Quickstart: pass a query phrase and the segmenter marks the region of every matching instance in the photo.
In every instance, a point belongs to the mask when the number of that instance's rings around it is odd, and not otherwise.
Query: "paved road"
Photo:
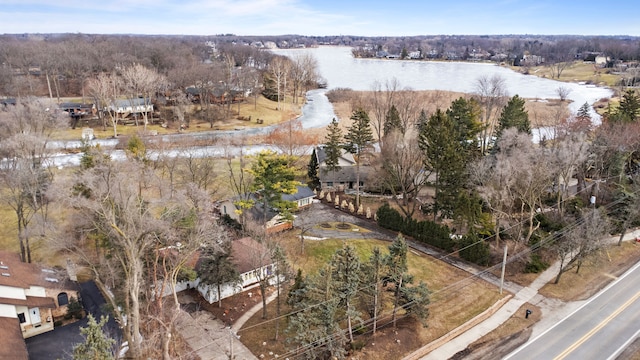
[[[509,355],[504,359],[615,359],[631,343],[637,338],[640,332],[640,262],[621,277],[556,325],[525,344]]]

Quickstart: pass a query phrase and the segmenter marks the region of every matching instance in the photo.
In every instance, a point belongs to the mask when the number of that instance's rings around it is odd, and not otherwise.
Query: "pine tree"
[[[108,317],[102,316],[101,315],[100,322],[96,322],[95,318],[90,314],[88,317],[87,327],[80,328],[80,333],[85,339],[84,343],[77,344],[73,349],[73,360],[108,360],[115,359],[113,352],[113,345],[115,344],[115,340],[111,338],[104,333],[104,326],[108,321]]]
[[[218,302],[218,307],[221,307],[221,288],[223,284],[236,284],[241,281],[240,276],[235,265],[232,263],[231,246],[231,242],[222,245],[222,250],[208,248],[204,250],[199,270],[201,282],[208,285],[216,286]]]
[[[389,135],[392,131],[397,130],[404,134],[405,130],[402,125],[399,113],[395,105],[392,105],[385,117],[383,127],[384,135]]]
[[[394,329],[396,328],[397,313],[399,309],[401,296],[403,287],[412,282],[412,278],[408,273],[408,266],[407,259],[408,245],[400,233],[389,247],[389,253],[385,259],[385,264],[387,269],[387,273],[384,280],[393,286],[394,299],[392,320]]]
[[[331,123],[327,127],[327,133],[325,137],[325,145],[324,149],[325,155],[325,159],[324,163],[327,171],[335,171],[340,170],[339,159],[342,155],[342,131],[337,120],[334,118]]]
[[[633,122],[637,121],[640,114],[640,99],[634,90],[628,90],[623,96],[623,97],[616,112],[620,121],[627,122]]]
[[[264,217],[268,208],[277,208],[282,216],[289,219],[293,218],[291,212],[295,209],[296,203],[292,201],[286,201],[282,200],[282,194],[295,194],[300,183],[295,180],[296,172],[295,168],[290,165],[290,157],[278,154],[273,151],[262,151],[256,155],[249,171],[254,177],[254,180],[250,190],[258,193],[261,197]],[[266,223],[266,217],[262,220]]]
[[[308,184],[310,188],[315,190],[319,190],[321,186],[320,181],[318,174],[319,165],[317,159],[316,149],[314,148],[311,155],[310,160],[307,166],[307,174],[309,179]]]
[[[468,155],[472,155],[479,152],[478,136],[483,129],[483,125],[479,120],[480,118],[481,110],[477,101],[473,99],[467,100],[461,97],[452,102],[449,108],[446,112],[446,116],[450,117],[457,132],[457,137],[462,144],[468,151]]]
[[[354,298],[356,297],[361,281],[361,263],[354,247],[350,245],[346,244],[343,248],[337,251],[332,258],[331,262],[332,274],[332,279],[334,282],[335,291],[340,300],[338,305],[344,307],[346,312],[349,338],[350,342],[353,342],[353,337],[352,322],[360,319],[360,315],[354,306]]]
[[[384,258],[379,247],[375,247],[367,263],[363,264],[363,272],[364,284],[369,285],[364,287],[363,292],[367,300],[365,300],[366,306],[369,316],[373,319],[372,326],[372,335],[375,336],[377,328],[377,317],[381,311],[383,298],[383,294],[384,262]]]
[[[455,197],[462,180],[458,178],[464,174],[466,156],[463,143],[459,138],[458,132],[451,118],[438,109],[430,118],[426,125],[422,127],[420,135],[419,144],[425,158],[425,168],[430,170],[435,176],[434,186],[435,196],[433,207],[434,221],[442,210],[446,216],[452,213],[455,201],[449,197]]]
[[[370,120],[366,111],[362,109],[358,109],[353,112],[351,119],[353,122],[345,136],[345,149],[356,156],[356,207],[360,206],[360,164],[363,159],[362,155],[366,153],[374,140],[373,133],[370,124]]]
[[[590,108],[588,102],[585,102],[579,109],[577,113],[576,118],[579,120],[587,120],[591,121]]]
[[[525,99],[521,98],[517,95],[514,95],[508,102],[503,109],[498,120],[498,128],[496,136],[499,140],[504,130],[514,127],[520,132],[531,134],[530,122],[528,117],[528,113],[525,109]]]

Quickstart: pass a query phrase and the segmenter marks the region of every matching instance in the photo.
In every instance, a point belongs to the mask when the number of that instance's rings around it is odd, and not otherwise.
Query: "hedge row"
[[[380,226],[395,231],[400,232],[408,236],[412,237],[416,240],[436,247],[449,252],[453,251],[455,247],[455,243],[450,235],[450,229],[445,225],[440,225],[428,220],[422,221],[417,221],[414,219],[404,217],[396,210],[392,208],[386,203],[377,210],[377,221]]]

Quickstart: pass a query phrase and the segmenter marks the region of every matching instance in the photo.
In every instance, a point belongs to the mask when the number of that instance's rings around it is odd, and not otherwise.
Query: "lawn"
[[[568,82],[583,82],[597,85],[614,87],[618,82],[620,77],[611,73],[610,69],[596,67],[594,63],[588,63],[580,61],[575,61],[562,71],[559,81]],[[528,73],[531,75],[547,78],[552,78],[552,73],[549,66],[528,67]],[[520,67],[512,67],[513,70],[517,72],[521,72],[526,68]]]
[[[353,354],[359,358],[376,359],[398,359],[445,334],[485,310],[501,297],[495,287],[487,284],[483,281],[468,277],[467,273],[429,256],[411,250],[408,255],[409,272],[415,277],[415,284],[423,280],[432,292],[428,327],[424,328],[417,322],[408,318],[400,321],[395,331],[389,326],[380,330],[373,339],[370,334],[358,336],[357,343],[365,348]],[[389,242],[372,239],[353,239],[345,240],[331,239],[319,241],[305,241],[305,254],[300,254],[299,238],[294,234],[284,236],[279,240],[288,253],[288,257],[294,269],[302,268],[304,274],[312,274],[328,262],[335,251],[343,246],[345,242],[354,246],[361,260],[366,261],[375,247],[381,248],[384,254],[388,252]],[[276,353],[280,357],[288,355],[283,333],[286,326],[286,318],[280,318],[280,341],[274,341],[275,327],[275,302],[268,306],[268,319],[262,319],[260,312],[248,321],[240,331],[241,339],[252,351],[257,356],[264,354],[266,358],[274,358]],[[282,305],[282,313],[289,311],[286,305]]]

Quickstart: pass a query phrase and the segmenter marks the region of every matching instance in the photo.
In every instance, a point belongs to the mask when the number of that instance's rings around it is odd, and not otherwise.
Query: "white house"
[[[275,284],[275,278],[273,277],[275,270],[275,265],[271,262],[268,250],[264,245],[249,237],[246,237],[232,241],[232,260],[240,274],[241,282],[238,284],[225,284],[221,286],[220,298],[223,299],[252,288],[258,286],[260,279],[269,278],[269,284]],[[195,280],[179,282],[176,286],[176,292],[184,291],[189,288],[196,288],[203,298],[210,303],[218,302],[218,294],[216,285],[209,285],[201,283],[200,277]]]
[[[128,99],[124,99],[116,100],[115,103],[108,105],[104,110],[109,111],[116,113],[121,118],[126,118],[131,115],[140,114],[149,114],[154,112],[154,106],[148,98],[132,98]]]

